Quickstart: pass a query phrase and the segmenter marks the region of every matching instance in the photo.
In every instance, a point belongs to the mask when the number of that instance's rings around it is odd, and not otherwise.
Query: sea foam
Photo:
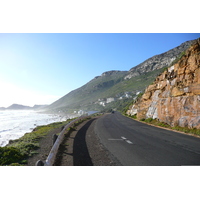
[[[17,139],[21,137],[26,133],[28,133],[32,131],[35,127],[42,125],[46,125],[54,122],[58,122],[67,120],[68,117],[64,117],[59,115],[51,114],[43,114],[33,111],[29,110],[23,111],[20,110],[16,111],[7,110],[5,111],[0,111],[0,145],[1,147],[6,146],[9,142],[9,140],[12,140]]]

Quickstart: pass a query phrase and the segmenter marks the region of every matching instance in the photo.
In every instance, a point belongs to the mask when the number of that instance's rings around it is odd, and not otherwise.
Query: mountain
[[[96,77],[81,87],[77,89],[72,91],[56,101],[50,105],[46,107],[46,111],[53,112],[67,112],[69,113],[78,110],[98,110],[98,111],[114,109],[121,111],[134,100],[132,98],[136,98],[137,94],[143,91],[150,84],[154,81],[155,77],[163,71],[163,69],[171,64],[180,56],[181,52],[185,51],[195,40],[191,40],[184,43],[177,47],[159,55],[154,56],[148,59],[142,63],[132,68],[128,71],[116,71],[116,70],[105,72],[101,75]]]
[[[44,108],[48,105],[34,105],[31,109],[35,110],[44,109],[46,109]]]
[[[145,73],[159,69],[164,68],[168,66],[175,60],[176,60],[177,56],[188,48],[195,40],[190,40],[192,41],[187,41],[183,43],[179,46],[172,49],[166,52],[159,55],[156,55],[148,59],[142,63],[130,69],[128,74],[125,78],[125,79],[129,79],[133,77],[141,75],[144,73]]]
[[[18,104],[13,104],[5,109],[10,110],[24,110],[31,109],[31,107]]]
[[[47,105],[34,105],[33,107],[21,105],[19,104],[12,104],[12,105],[6,108],[4,107],[0,107],[0,110],[36,110],[45,108]]]
[[[163,73],[158,76],[152,84],[147,87],[144,93],[130,108],[127,112],[127,114],[132,115],[137,115],[137,118],[140,119],[155,118],[172,126],[177,126],[200,129],[200,37],[190,48],[186,50],[175,64],[167,68]]]
[[[86,110],[97,109],[102,109],[103,107],[98,104],[97,103],[98,99],[102,99],[104,98],[111,97],[116,93],[109,93],[108,95],[109,90],[124,79],[124,77],[127,73],[127,71],[110,71],[104,73],[100,76],[98,76],[93,79],[89,82],[83,86],[73,91],[72,91],[55,102],[47,107],[48,110],[58,111],[63,110],[71,112],[71,111],[76,110],[82,109]]]

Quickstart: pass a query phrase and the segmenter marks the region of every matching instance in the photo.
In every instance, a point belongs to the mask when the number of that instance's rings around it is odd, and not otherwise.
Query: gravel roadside
[[[57,153],[57,158],[54,165],[57,166],[111,166],[120,165],[116,159],[110,154],[100,142],[98,137],[94,131],[94,127],[96,122],[100,116],[94,117],[81,123],[75,127],[71,131],[66,134],[62,143],[59,148],[58,155]],[[39,144],[40,148],[37,150],[37,154],[34,155],[26,160],[28,161],[27,166],[34,166],[38,160],[42,160],[44,162],[47,158],[50,151],[53,145],[52,139],[54,134],[61,132],[61,127],[56,129],[52,129],[49,134],[40,140]]]
[[[36,154],[32,156],[27,159],[27,166],[35,166],[37,161],[40,160],[44,162],[47,158],[49,153],[50,152],[52,147],[53,147],[53,135],[61,132],[62,128],[55,128],[57,129],[52,129],[49,133],[49,134],[44,137],[41,139],[40,139],[39,143],[39,147],[41,147],[37,150],[37,154]]]
[[[59,150],[55,164],[57,166],[112,166],[119,165],[112,156],[104,147],[100,142],[97,136],[94,131],[94,128],[95,124],[99,117],[95,117],[82,123],[72,132],[68,136],[64,138],[64,140],[59,149]]]

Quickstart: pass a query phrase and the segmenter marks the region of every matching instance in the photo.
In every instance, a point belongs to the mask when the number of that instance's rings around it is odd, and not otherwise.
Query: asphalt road
[[[95,126],[95,132],[98,136],[101,142],[105,147],[118,161],[121,165],[128,166],[187,166],[200,165],[200,138],[195,137],[171,131],[151,126],[145,124],[131,119],[124,116],[117,112],[113,114],[105,115],[98,119]]]

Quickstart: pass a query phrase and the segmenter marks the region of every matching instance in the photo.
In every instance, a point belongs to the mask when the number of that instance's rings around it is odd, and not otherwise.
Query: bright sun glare
[[[20,88],[12,84],[0,81],[0,90],[1,94],[0,103],[0,107],[7,107],[13,104],[13,103],[25,105],[29,106],[33,106],[36,104],[41,104],[39,105],[46,104],[50,104],[59,99],[60,97],[61,96],[49,95],[41,94],[34,91],[31,91]]]

